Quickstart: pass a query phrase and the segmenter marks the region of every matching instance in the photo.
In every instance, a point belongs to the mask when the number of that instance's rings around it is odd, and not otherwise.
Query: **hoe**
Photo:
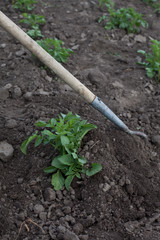
[[[4,14],[0,11],[0,26],[17,39],[23,45],[37,57],[42,62],[48,67],[55,72],[55,74],[61,78],[64,81],[74,90],[88,102],[92,107],[96,109],[113,123],[121,130],[131,135],[137,135],[147,140],[147,135],[139,131],[133,131],[128,128],[107,106],[102,102],[100,98],[95,95],[76,78],[67,70],[50,55],[39,45],[31,38],[21,29]]]

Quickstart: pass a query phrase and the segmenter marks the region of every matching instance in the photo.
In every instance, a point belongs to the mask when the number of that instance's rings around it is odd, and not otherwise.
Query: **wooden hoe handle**
[[[48,67],[52,70],[64,81],[73,89],[83,97],[88,103],[92,103],[95,98],[95,95],[86,87],[76,78],[67,70],[50,55],[38,44],[31,38],[20,28],[4,14],[0,11],[0,26],[3,28],[18,40],[23,45],[37,57],[42,62]]]

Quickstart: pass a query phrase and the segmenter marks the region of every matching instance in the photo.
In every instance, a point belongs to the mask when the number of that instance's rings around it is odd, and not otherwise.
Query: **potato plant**
[[[107,21],[106,22],[105,29],[109,30],[112,29],[118,28],[126,30],[127,33],[136,33],[136,34],[140,32],[140,28],[141,26],[145,28],[149,27],[148,26],[148,23],[142,18],[142,14],[138,13],[132,8],[122,8],[115,10],[114,8],[114,4],[112,1],[108,0],[101,0],[100,3],[101,5],[104,1],[106,6],[108,10],[108,15],[105,15],[100,18],[98,22],[100,22],[103,20]]]
[[[35,124],[35,126],[44,128],[40,131],[37,131],[31,136],[22,143],[21,147],[21,151],[25,154],[28,146],[33,139],[35,142],[34,146],[36,147],[43,143],[44,145],[49,144],[60,153],[55,157],[53,159],[50,166],[44,169],[44,173],[52,173],[52,178],[51,183],[55,190],[62,189],[64,185],[69,190],[72,180],[76,177],[81,179],[81,173],[85,173],[87,176],[91,176],[99,172],[102,168],[100,164],[96,163],[92,163],[90,168],[86,168],[85,165],[87,163],[86,159],[82,156],[80,156],[78,150],[81,144],[83,137],[91,130],[96,128],[96,126],[92,124],[88,124],[86,120],[80,120],[80,116],[74,115],[70,111],[67,115],[61,114],[57,119],[53,118],[47,123],[43,121],[40,121]]]
[[[140,53],[144,55],[145,57],[145,61],[143,62],[139,62],[137,63],[145,67],[147,75],[150,78],[154,78],[160,81],[160,41],[156,40],[151,40],[151,49],[152,53],[147,53],[143,50],[138,50],[138,53]]]
[[[55,39],[49,38],[45,38],[47,39],[37,40],[37,42],[38,44],[53,57],[59,62],[65,63],[70,55],[70,54],[74,52],[69,48],[67,49],[61,46],[64,44],[60,39],[59,41],[56,37]]]
[[[16,9],[20,10],[22,12],[27,12],[33,10],[35,8],[35,4],[37,4],[37,1],[35,0],[16,0],[14,1],[13,2],[13,7]]]

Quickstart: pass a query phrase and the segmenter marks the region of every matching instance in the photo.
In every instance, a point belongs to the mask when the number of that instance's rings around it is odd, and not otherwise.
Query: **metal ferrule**
[[[102,102],[100,98],[96,97],[92,103],[91,104],[94,108],[100,112],[106,117],[119,128],[124,131],[129,133],[129,130],[127,126],[112,112],[110,108],[109,108]]]

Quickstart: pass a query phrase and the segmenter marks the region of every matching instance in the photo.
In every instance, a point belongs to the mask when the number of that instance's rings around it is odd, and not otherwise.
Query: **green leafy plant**
[[[121,8],[117,10],[114,9],[114,3],[111,1],[108,2],[110,3],[105,3],[105,4],[108,9],[108,11],[109,15],[105,15],[100,18],[98,22],[100,22],[103,20],[107,20],[105,27],[107,30],[118,28],[126,30],[127,33],[139,33],[140,31],[140,26],[148,28],[148,23],[144,20],[142,18],[142,14],[137,13],[133,8]]]
[[[34,39],[38,39],[40,37],[44,37],[44,35],[42,35],[41,30],[40,31],[39,26],[33,26],[32,29],[28,30],[27,33],[30,37]]]
[[[31,27],[37,26],[38,25],[42,25],[46,23],[44,22],[46,22],[44,17],[43,15],[39,15],[24,13],[22,13],[22,15],[24,18],[25,19],[21,19],[20,22],[23,23],[24,23],[30,26]]]
[[[144,55],[145,57],[145,62],[139,62],[137,63],[145,67],[147,75],[150,79],[151,78],[155,77],[154,78],[160,81],[160,42],[156,40],[151,40],[151,47],[152,53],[147,53],[143,50],[138,50],[138,53],[140,53]]]
[[[153,77],[159,80],[160,82],[160,42],[156,40],[151,40],[151,47],[152,53],[147,53],[143,50],[138,50],[138,53],[140,53],[144,55],[145,57],[145,62],[139,62],[137,63],[145,67],[147,74],[147,75],[149,78],[153,78]]]
[[[142,0],[143,2],[148,4],[155,9],[154,12],[160,14],[160,1],[158,0]]]
[[[13,1],[13,7],[20,10],[22,12],[27,12],[33,10],[35,8],[35,4],[37,4],[37,1],[35,0],[17,0]]]
[[[104,4],[105,5],[107,6],[108,4],[113,7],[114,7],[114,3],[110,0],[99,0],[99,5],[101,8]]]
[[[38,15],[32,14],[24,13],[22,14],[24,18],[25,19],[21,19],[20,22],[23,23],[24,23],[30,26],[31,28],[31,29],[27,31],[27,34],[34,39],[36,39],[40,37],[44,37],[43,36],[40,29],[39,30],[39,25],[41,25],[45,24],[45,19],[43,15]]]
[[[53,158],[50,166],[44,169],[44,173],[52,173],[52,179],[51,183],[55,190],[63,189],[64,184],[67,189],[69,189],[72,181],[74,177],[81,178],[81,173],[85,173],[87,176],[91,176],[99,172],[102,168],[100,164],[96,163],[92,163],[90,168],[85,168],[86,160],[84,157],[80,156],[78,150],[81,144],[83,137],[91,130],[96,128],[96,126],[92,124],[88,124],[86,120],[80,120],[80,116],[74,115],[70,112],[66,115],[62,113],[57,119],[53,118],[47,123],[43,121],[40,121],[35,124],[35,126],[44,128],[38,132],[38,131],[23,142],[21,146],[21,150],[25,155],[28,146],[31,141],[35,139],[35,147],[39,146],[42,142],[44,145],[49,144],[59,151],[59,155]]]
[[[60,39],[59,41],[56,37],[55,39],[49,38],[48,38],[41,40],[37,40],[37,43],[43,48],[53,57],[59,62],[61,62],[65,63],[67,60],[67,59],[73,51],[69,48],[67,49],[63,47],[60,47],[64,44]]]

